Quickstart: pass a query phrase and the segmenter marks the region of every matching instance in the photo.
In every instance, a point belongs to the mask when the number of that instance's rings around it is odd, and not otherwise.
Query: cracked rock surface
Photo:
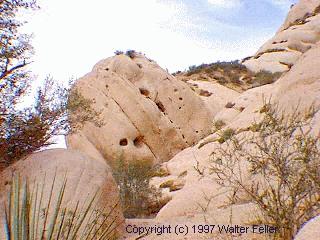
[[[178,80],[162,69],[154,62],[141,55],[131,58],[125,55],[119,55],[101,61],[95,65],[92,71],[77,81],[76,87],[85,97],[94,101],[94,108],[101,113],[105,123],[102,127],[97,127],[90,123],[86,124],[82,130],[67,137],[68,148],[81,150],[94,158],[103,158],[112,165],[120,158],[130,161],[141,160],[147,160],[156,163],[167,161],[177,153],[189,146],[193,145],[209,133],[211,126],[211,113],[199,96],[193,92],[187,84]]]
[[[262,70],[273,72],[287,72],[295,64],[302,55],[317,44],[320,40],[320,2],[317,0],[301,0],[295,5],[291,9],[285,21],[273,38],[272,38],[263,45],[254,56],[247,58],[243,63],[246,67],[253,71],[258,72]]]

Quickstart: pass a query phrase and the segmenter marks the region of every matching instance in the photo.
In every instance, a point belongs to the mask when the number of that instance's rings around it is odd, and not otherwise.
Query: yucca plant
[[[9,193],[7,205],[5,211],[5,226],[6,240],[54,240],[58,239],[69,240],[112,240],[117,239],[117,229],[119,225],[116,214],[113,214],[118,203],[114,205],[111,209],[107,210],[107,207],[97,211],[96,199],[97,201],[98,191],[90,197],[82,204],[78,201],[74,209],[68,209],[62,205],[67,183],[66,176],[60,186],[56,187],[56,176],[54,176],[50,189],[49,197],[45,199],[45,178],[41,184],[35,182],[31,190],[27,180],[23,179],[16,175],[13,179],[11,189]],[[54,194],[54,189],[58,189],[58,194]]]

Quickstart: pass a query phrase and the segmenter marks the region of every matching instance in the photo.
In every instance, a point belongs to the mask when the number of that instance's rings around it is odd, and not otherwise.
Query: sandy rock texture
[[[85,155],[75,150],[55,149],[39,152],[31,155],[25,159],[21,160],[4,170],[0,176],[0,195],[1,209],[0,214],[2,220],[4,217],[3,205],[7,200],[7,193],[9,190],[13,175],[18,173],[22,180],[27,178],[30,185],[31,190],[35,182],[41,185],[45,176],[45,182],[43,204],[46,204],[50,194],[50,191],[54,176],[56,173],[56,180],[52,199],[57,199],[65,174],[67,179],[66,189],[62,206],[70,209],[74,209],[78,200],[81,207],[88,197],[91,198],[98,189],[97,209],[112,208],[119,200],[118,189],[111,173],[109,166],[103,161],[92,159]],[[124,219],[120,207],[116,207],[112,214],[113,218],[117,216],[116,224],[120,224],[117,232],[122,233],[123,228],[122,223]],[[4,237],[3,228],[3,223],[0,226],[0,236]]]
[[[90,123],[86,124],[82,130],[75,134],[68,136],[67,141],[68,148],[81,150],[94,158],[104,159],[113,165],[120,157],[126,160],[149,160],[155,163],[166,161],[185,148],[194,144],[209,133],[211,124],[210,112],[199,96],[191,90],[188,85],[178,80],[162,69],[153,61],[140,54],[136,54],[134,58],[122,54],[101,61],[95,65],[92,71],[77,81],[76,87],[86,98],[91,99],[95,102],[94,107],[97,111],[101,111],[105,124],[101,127],[97,127]]]
[[[295,240],[303,240],[318,239],[320,236],[320,216],[318,216],[308,221],[300,230],[294,239]]]
[[[209,174],[208,166],[210,166],[210,156],[218,146],[216,134],[212,134],[200,141],[198,145],[185,149],[165,164],[170,175],[163,178],[156,178],[152,180],[155,185],[160,185],[169,179],[174,181],[178,181],[180,175],[184,173],[185,184],[182,189],[175,191],[170,191],[164,192],[172,197],[171,201],[161,209],[157,216],[159,221],[175,220],[180,221],[184,219],[197,222],[202,219],[214,224],[225,224],[229,222],[236,224],[243,224],[251,220],[257,212],[254,206],[246,202],[233,205],[232,207],[224,206],[229,193],[218,185],[216,183]],[[260,110],[266,100],[271,99],[271,102],[278,104],[279,108],[287,113],[293,112],[298,105],[298,111],[304,112],[312,105],[318,110],[320,106],[320,71],[319,67],[320,57],[320,43],[317,43],[304,53],[300,57],[292,68],[280,78],[277,82],[248,90],[238,96],[233,101],[232,108],[224,108],[214,115],[215,120],[223,120],[226,124],[224,128],[244,129],[251,125],[254,121],[259,121],[261,118]],[[319,112],[313,117],[312,125],[314,134],[319,134],[320,130],[320,115]],[[244,169],[246,165],[245,161],[240,164]],[[240,107],[243,111],[239,111]]]
[[[230,101],[231,104],[235,98],[239,97],[240,93],[236,92],[236,91],[221,85],[221,84],[205,81],[197,81],[191,80],[187,82],[193,87],[193,88],[196,92],[201,98],[209,110],[212,118],[227,105]]]
[[[243,64],[253,71],[257,72],[263,70],[273,72],[283,72],[287,71],[297,62],[300,57],[320,40],[320,4],[318,0],[302,0],[292,7],[284,23],[273,38],[272,38],[263,45],[254,56],[247,58],[243,61]]]

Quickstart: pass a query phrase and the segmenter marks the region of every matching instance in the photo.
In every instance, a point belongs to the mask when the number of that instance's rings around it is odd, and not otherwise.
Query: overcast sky
[[[34,33],[33,43],[36,53],[32,67],[33,71],[42,77],[49,74],[59,81],[66,81],[72,77],[77,78],[90,71],[95,63],[102,59],[113,55],[115,50],[122,50],[133,49],[144,52],[147,56],[158,62],[163,68],[167,68],[170,72],[187,69],[190,65],[213,62],[219,60],[228,60],[239,59],[254,54],[261,45],[268,39],[273,36],[284,20],[290,7],[297,0],[89,0],[39,0],[42,10],[34,12],[30,17],[26,30]]]

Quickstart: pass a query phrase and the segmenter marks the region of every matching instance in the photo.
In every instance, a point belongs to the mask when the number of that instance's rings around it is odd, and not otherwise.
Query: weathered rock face
[[[251,70],[256,72],[259,71],[264,70],[272,72],[284,72],[289,70],[297,61],[300,57],[320,40],[320,4],[318,0],[302,0],[294,6],[292,8],[286,20],[274,37],[264,44],[258,51],[255,56],[251,57],[242,63]]]
[[[173,199],[158,213],[157,218],[162,221],[166,221],[170,219],[181,219],[187,216],[189,220],[199,221],[204,217],[211,223],[223,224],[229,222],[232,209],[232,223],[245,223],[249,221],[256,212],[255,207],[249,203],[237,204],[231,207],[222,207],[227,199],[226,189],[222,188],[213,180],[208,171],[208,166],[210,166],[210,155],[215,151],[218,143],[211,141],[218,136],[212,134],[199,143],[208,142],[200,149],[196,146],[188,148],[178,154],[164,165],[164,166],[170,174],[166,177],[153,179],[153,184],[159,186],[164,182],[170,180],[174,182],[179,180],[180,176],[183,172],[185,184],[183,188],[177,191],[167,192]],[[278,104],[279,108],[287,113],[291,113],[297,108],[301,113],[308,109],[313,105],[316,109],[320,109],[320,70],[319,66],[320,58],[320,42],[312,44],[310,49],[302,53],[290,70],[281,77],[277,82],[248,90],[233,99],[233,103],[231,108],[224,108],[214,115],[215,120],[222,120],[226,123],[225,128],[245,129],[255,121],[259,121],[261,118],[260,110],[264,103],[264,100],[273,102]],[[312,128],[313,134],[318,135],[320,132],[320,112],[317,112],[313,118],[312,123]],[[273,62],[265,62],[266,66],[273,66]],[[240,165],[245,167],[245,161]],[[314,239],[312,237],[300,239]],[[265,64],[258,62],[259,66]],[[298,6],[299,6],[305,1],[301,1]]]
[[[103,158],[113,164],[121,157],[127,160],[149,160],[155,163],[166,161],[185,148],[194,144],[209,133],[211,124],[210,112],[197,94],[193,92],[188,85],[178,80],[160,68],[157,64],[141,55],[131,58],[125,55],[120,55],[100,61],[91,72],[77,81],[76,86],[84,97],[95,100],[94,108],[102,113],[105,124],[101,127],[97,127],[92,124],[86,124],[82,130],[75,134],[67,136],[68,148],[78,149],[87,153],[94,158]]]
[[[210,111],[212,118],[220,111],[223,109],[228,102],[232,103],[234,99],[235,99],[241,94],[231,89],[221,85],[217,83],[202,81],[195,81],[191,80],[187,82],[195,89],[195,90],[199,95],[207,107]]]
[[[25,159],[21,160],[4,170],[0,176],[0,201],[1,205],[0,216],[4,220],[4,209],[3,211],[4,202],[7,202],[7,198],[13,174],[18,174],[23,179],[27,178],[30,188],[33,189],[34,181],[41,186],[45,175],[45,183],[43,199],[43,208],[46,208],[45,204],[48,203],[49,194],[55,173],[56,175],[55,186],[52,199],[56,200],[63,182],[65,174],[67,182],[64,196],[62,206],[71,210],[75,209],[78,200],[82,207],[83,203],[94,195],[98,189],[98,196],[97,201],[96,210],[106,209],[110,209],[119,201],[118,190],[117,186],[112,176],[109,166],[103,161],[92,159],[81,153],[75,150],[55,149],[53,150],[46,150],[32,155]],[[118,232],[122,232],[122,227],[120,223],[124,220],[120,207],[116,207],[112,214],[112,217],[117,217],[116,224],[119,224]],[[3,227],[3,223],[0,226],[0,239],[4,238]]]
[[[317,216],[306,223],[298,233],[294,239],[297,240],[303,240],[316,239],[320,237],[320,216]]]

